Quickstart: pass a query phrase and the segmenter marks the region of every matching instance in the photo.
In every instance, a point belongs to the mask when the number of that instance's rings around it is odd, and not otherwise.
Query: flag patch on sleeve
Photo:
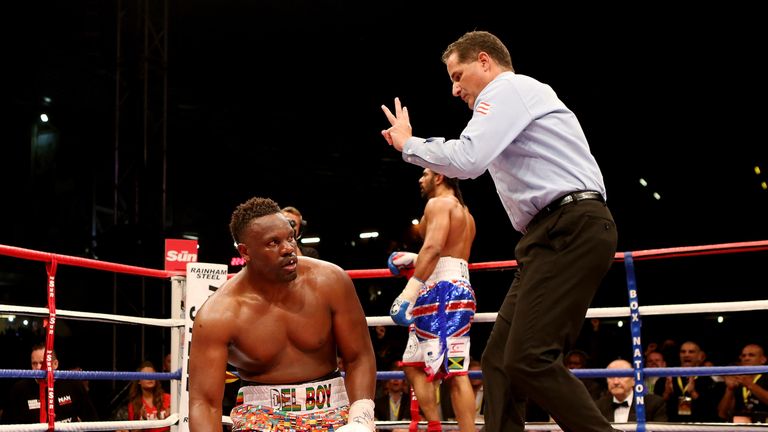
[[[487,102],[484,101],[479,103],[476,109],[476,112],[480,114],[485,115],[489,114],[491,109],[491,105]]]

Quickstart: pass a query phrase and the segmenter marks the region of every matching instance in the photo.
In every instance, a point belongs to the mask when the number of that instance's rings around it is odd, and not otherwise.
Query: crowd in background
[[[663,400],[668,422],[765,422],[768,415],[768,374],[743,375],[646,378],[644,383],[647,394],[654,394]],[[78,402],[74,416],[82,421],[145,419],[163,419],[170,413],[170,381],[143,380],[116,381],[113,392],[94,391],[94,386],[105,381],[71,380],[56,380],[56,388],[71,393]],[[659,342],[648,342],[645,347],[645,367],[759,366],[767,363],[762,341],[745,343],[740,351],[725,354],[729,361],[713,363],[708,352],[696,341],[667,339]],[[408,420],[418,413],[411,404],[410,385],[403,379],[378,380],[376,410],[377,420]],[[377,358],[377,371],[399,370],[398,363],[402,356],[407,338],[407,329],[399,326],[374,326],[369,329]],[[619,357],[632,361],[629,357],[620,355],[607,359],[611,354],[600,353],[601,344],[587,336],[600,324],[593,321],[586,322],[580,346],[563,355],[563,361],[570,369],[591,368],[605,368]],[[36,392],[20,392],[20,388],[38,388],[33,379],[12,380],[6,379],[2,395],[2,423],[9,423],[21,420],[37,421],[39,414],[31,417],[19,416],[19,406],[27,406],[27,400],[18,400]],[[620,383],[611,384],[611,378],[583,378],[582,381],[596,401],[610,397],[622,388]],[[42,368],[43,345],[35,344],[25,349],[28,356],[27,364],[10,368]],[[153,364],[163,365],[160,371],[170,371],[170,355],[166,354],[150,361],[141,361],[137,370],[144,372],[158,371]],[[437,395],[442,420],[453,420],[452,408],[444,386],[440,386]],[[548,412],[530,400],[527,409],[527,421],[551,421]],[[224,404],[224,413],[234,406],[236,393],[239,385],[235,378],[227,383]],[[476,398],[478,418],[482,418],[482,380],[471,380]],[[78,364],[73,364],[66,358],[57,359],[63,370],[83,370]],[[479,370],[479,356],[474,356],[469,370]],[[631,394],[632,382],[624,387]]]
[[[644,381],[646,407],[647,421],[765,423],[768,415],[768,374],[748,374],[728,376],[709,375],[691,376],[649,377]],[[730,361],[718,365],[710,360],[708,353],[694,340],[677,341],[672,338],[646,344],[644,356],[644,368],[673,367],[692,368],[714,366],[764,366],[768,362],[762,344],[757,342],[746,343],[738,352],[730,353]],[[631,400],[636,383],[633,378],[581,378],[590,395],[601,406],[611,407],[618,397],[629,397],[628,405],[622,415],[624,421],[635,421],[635,407]],[[600,353],[600,344],[586,336],[579,340],[587,344],[563,354],[563,361],[569,369],[598,368],[631,368],[632,357],[618,356],[605,360],[609,354]],[[396,366],[405,338],[400,328],[377,326],[372,329],[372,338],[378,362],[378,370],[397,370]],[[393,406],[377,406],[378,420],[408,420],[413,412],[391,401],[409,397],[408,385],[398,380],[379,380],[379,400]],[[548,412],[530,399],[527,406],[527,422],[544,422],[553,421]],[[439,397],[442,420],[453,420],[451,405],[445,397],[441,386]],[[482,418],[482,382],[474,381],[473,386],[476,396],[478,418]],[[585,327],[586,334],[597,329],[599,320],[591,320]],[[606,408],[605,414],[610,421],[614,421],[612,409]]]

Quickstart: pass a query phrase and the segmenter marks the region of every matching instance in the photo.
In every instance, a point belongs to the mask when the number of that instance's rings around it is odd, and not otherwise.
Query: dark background
[[[768,151],[764,136],[766,88],[764,15],[736,3],[676,8],[648,3],[603,7],[546,4],[534,6],[503,2],[388,2],[381,4],[345,1],[68,1],[33,0],[6,4],[1,32],[3,52],[3,116],[0,122],[0,244],[162,269],[164,238],[199,237],[199,261],[226,263],[234,256],[227,224],[233,207],[255,195],[300,208],[308,222],[306,235],[321,236],[320,256],[347,269],[384,268],[389,252],[396,249],[419,250],[409,224],[424,209],[417,183],[421,169],[403,162],[379,135],[388,124],[379,107],[399,96],[409,108],[415,135],[457,137],[471,113],[450,91],[450,82],[439,58],[445,46],[470,29],[490,30],[508,44],[516,71],[550,84],[579,118],[605,178],[609,205],[619,226],[619,251],[768,239],[768,192],[760,187],[768,178]],[[668,304],[761,299],[765,289],[766,252],[636,263],[640,304]],[[171,346],[167,330],[59,320],[57,342],[63,367],[81,366],[89,370],[133,370],[144,357],[158,363]],[[167,318],[170,293],[168,282],[59,267],[57,308]],[[644,341],[703,339],[707,351],[723,365],[733,360],[744,341],[763,338],[764,313],[729,314],[722,325],[706,314],[645,318]],[[488,174],[461,183],[465,198],[477,221],[478,231],[471,262],[510,260],[520,235],[511,228]],[[44,264],[0,256],[0,303],[46,306]],[[43,336],[38,317],[29,327],[3,322],[4,368],[28,368],[28,347]],[[383,315],[403,283],[396,279],[355,281],[367,315]],[[495,312],[513,276],[509,270],[473,274],[480,312]],[[627,305],[624,266],[616,263],[595,300],[594,307]],[[602,353],[594,363],[629,352],[629,329],[615,327],[616,319],[601,322]],[[476,324],[473,353],[478,356],[491,324]],[[377,230],[381,236],[367,242],[356,237],[364,230]],[[48,126],[36,120],[43,110],[51,116]],[[105,394],[122,386],[108,381]],[[46,136],[55,137],[48,147],[41,146]]]

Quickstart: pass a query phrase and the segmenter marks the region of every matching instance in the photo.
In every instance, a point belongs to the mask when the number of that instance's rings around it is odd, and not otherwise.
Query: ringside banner
[[[197,240],[179,239],[165,239],[165,270],[170,271],[184,271],[187,267],[187,263],[193,262],[197,262]]]
[[[196,313],[210,295],[214,293],[228,279],[228,266],[223,264],[197,263],[188,263],[186,269],[186,295],[184,305],[184,318],[185,322],[184,341],[182,345],[182,354],[181,395],[179,407],[179,432],[189,432],[189,379],[188,375],[189,357],[192,340],[194,320]],[[224,377],[224,371],[222,371],[222,380]]]

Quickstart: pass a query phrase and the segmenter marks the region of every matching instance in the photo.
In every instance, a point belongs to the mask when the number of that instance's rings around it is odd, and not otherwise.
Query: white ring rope
[[[55,431],[107,431],[156,428],[177,425],[180,416],[176,413],[174,413],[165,419],[161,420],[144,420],[122,421],[80,422],[82,423],[67,423],[55,422]],[[43,432],[48,431],[48,423],[40,423],[38,424],[28,424],[0,425],[0,431],[19,432]]]
[[[137,324],[162,327],[184,327],[184,319],[166,319],[148,318],[99,313],[72,311],[70,310],[56,309],[56,317],[65,317],[77,320],[90,321],[94,321],[106,323],[124,323]],[[26,315],[48,317],[49,313],[48,308],[19,306],[0,304],[0,313],[14,313]]]
[[[721,312],[732,312],[762,310],[768,310],[768,300],[723,302],[665,305],[639,306],[639,313],[644,316],[654,315],[687,314]],[[150,325],[165,327],[183,327],[185,321],[181,319],[165,319],[147,318],[99,313],[71,311],[62,309],[58,309],[56,313],[58,317],[67,317],[73,319],[111,323],[124,323]],[[585,318],[630,317],[630,307],[606,307],[604,308],[589,308]],[[15,313],[36,316],[48,316],[48,308],[0,304],[0,313]],[[383,325],[388,326],[395,325],[390,316],[365,317],[369,326]],[[497,315],[494,311],[484,313],[475,313],[474,322],[494,322]]]
[[[638,308],[641,316],[678,314],[687,314],[721,312],[733,312],[763,310],[768,310],[768,300],[721,302],[687,304],[642,306]],[[585,318],[630,317],[630,307],[606,307],[604,308],[589,308]],[[366,317],[369,326],[391,326],[396,325],[390,316],[376,316],[374,317]],[[486,313],[475,313],[473,322],[494,322],[498,313],[488,312]]]

